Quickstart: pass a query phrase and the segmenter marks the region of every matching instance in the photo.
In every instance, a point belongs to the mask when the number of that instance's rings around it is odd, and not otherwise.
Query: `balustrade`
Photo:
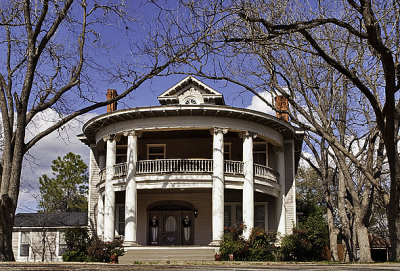
[[[254,165],[254,176],[257,177],[268,179],[276,182],[278,181],[279,173],[275,170],[269,167],[263,165],[255,164]]]
[[[213,159],[160,159],[158,160],[142,160],[137,162],[136,170],[136,174],[168,173],[212,173],[213,169]],[[279,173],[275,170],[266,166],[255,164],[254,167],[254,176],[270,180],[277,182],[279,175]],[[224,170],[225,174],[243,174],[243,162],[240,161],[224,160]],[[127,175],[127,164],[125,163],[114,164],[114,177],[122,177]],[[105,180],[105,169],[101,169],[99,173],[100,182]]]
[[[225,160],[224,163],[224,170],[225,174],[243,174],[243,162],[239,161]]]

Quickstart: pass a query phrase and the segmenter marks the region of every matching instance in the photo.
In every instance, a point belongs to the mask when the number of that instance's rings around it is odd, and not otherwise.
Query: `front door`
[[[191,245],[195,244],[194,243],[194,217],[192,211],[149,211],[149,216],[148,245],[168,246]]]
[[[181,237],[180,216],[180,212],[162,212],[162,219],[163,223],[162,234],[162,245],[172,246],[176,245],[180,245],[181,243],[180,237]]]

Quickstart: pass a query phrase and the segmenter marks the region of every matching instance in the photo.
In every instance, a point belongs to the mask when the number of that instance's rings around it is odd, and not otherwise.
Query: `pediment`
[[[213,89],[202,82],[191,76],[189,76],[184,79],[158,96],[159,104],[180,104],[185,105],[208,104],[214,104],[221,105],[225,104],[222,94]]]

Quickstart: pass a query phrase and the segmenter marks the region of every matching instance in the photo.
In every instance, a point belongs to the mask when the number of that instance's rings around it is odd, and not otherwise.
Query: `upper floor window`
[[[231,142],[227,142],[229,143],[224,143],[224,160],[231,160]]]
[[[257,164],[266,166],[268,165],[267,162],[267,143],[265,142],[254,142],[253,147],[253,160],[254,164]]]
[[[27,257],[29,256],[30,244],[30,232],[21,232],[20,239],[20,251],[19,256],[23,257]]]
[[[59,232],[59,237],[58,252],[58,256],[62,256],[65,251],[66,251],[67,247],[66,241],[65,238],[65,232]]]
[[[148,144],[147,147],[147,158],[148,160],[161,159],[165,159],[166,155],[166,145],[164,144]]]

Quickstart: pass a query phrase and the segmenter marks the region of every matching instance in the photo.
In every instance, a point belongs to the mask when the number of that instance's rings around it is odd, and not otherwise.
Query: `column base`
[[[213,246],[218,247],[220,246],[221,240],[214,240],[210,242],[209,245],[209,246]]]
[[[124,241],[123,244],[124,247],[131,247],[142,246],[139,244],[135,241]]]

